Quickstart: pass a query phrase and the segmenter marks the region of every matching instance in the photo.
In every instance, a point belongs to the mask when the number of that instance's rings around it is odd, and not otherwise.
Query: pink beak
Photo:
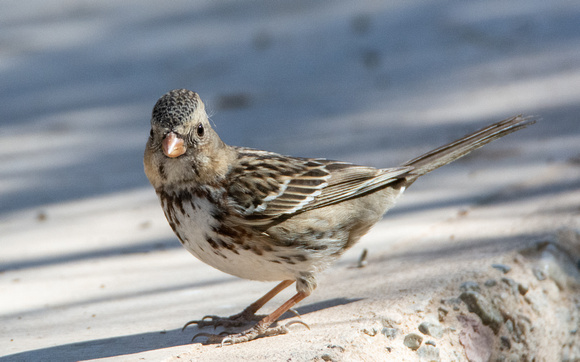
[[[174,132],[170,132],[163,138],[162,144],[163,152],[167,157],[174,158],[178,157],[182,155],[186,152],[186,148],[184,145],[183,139],[179,138]]]

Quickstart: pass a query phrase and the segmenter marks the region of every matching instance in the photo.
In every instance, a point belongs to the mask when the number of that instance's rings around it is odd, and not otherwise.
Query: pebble
[[[497,285],[497,281],[493,279],[488,279],[490,280],[486,280],[484,284],[487,287],[492,287]]]
[[[441,305],[438,309],[438,318],[439,322],[443,322],[445,319],[445,318],[449,312],[450,311],[446,308],[442,306]]]
[[[534,275],[537,279],[538,281],[542,281],[546,279],[546,273],[542,270],[538,268],[533,268],[532,271]]]
[[[376,328],[366,328],[361,331],[364,333],[372,337],[376,336],[376,335],[378,332]]]
[[[518,283],[513,280],[513,279],[505,277],[502,277],[501,280],[502,282],[512,289],[513,294],[517,294],[518,292]]]
[[[491,266],[496,269],[500,271],[504,274],[507,274],[510,270],[511,272],[511,267],[507,265],[501,264],[492,264]]]
[[[506,328],[511,335],[514,331],[514,326],[512,320],[507,320],[505,324]]]
[[[416,351],[420,347],[423,340],[423,338],[419,335],[415,333],[410,333],[405,336],[403,342],[405,346],[414,351]]]
[[[429,335],[439,339],[443,336],[443,329],[439,323],[425,321],[420,324],[418,328],[420,332],[426,335]]]
[[[507,349],[507,350],[511,349],[511,342],[509,338],[510,337],[505,336],[501,336],[500,338],[501,346],[502,349]]]
[[[440,362],[439,349],[431,345],[424,345],[418,349],[417,353],[421,361],[432,362]]]
[[[396,338],[397,332],[398,331],[396,328],[392,328],[384,327],[381,332],[386,338],[391,339],[391,340]]]
[[[488,326],[496,333],[498,332],[503,321],[503,318],[500,313],[485,297],[478,293],[473,291],[466,291],[461,294],[460,298],[467,306],[470,312],[474,313],[479,316],[483,323],[483,324]]]
[[[518,290],[521,295],[525,295],[529,290],[529,285],[520,283],[518,283]]]
[[[461,292],[471,291],[480,292],[481,290],[479,284],[475,282],[471,281],[467,281],[463,283],[462,283],[459,288]]]

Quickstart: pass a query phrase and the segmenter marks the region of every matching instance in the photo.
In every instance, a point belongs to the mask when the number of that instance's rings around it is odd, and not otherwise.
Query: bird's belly
[[[242,241],[218,234],[220,221],[214,217],[216,207],[204,198],[194,198],[189,202],[184,202],[182,208],[175,208],[172,213],[165,212],[167,219],[185,248],[201,261],[223,272],[246,279],[265,281],[275,281],[295,279],[297,271],[290,268],[288,264],[279,262],[271,252],[253,244],[251,239]]]

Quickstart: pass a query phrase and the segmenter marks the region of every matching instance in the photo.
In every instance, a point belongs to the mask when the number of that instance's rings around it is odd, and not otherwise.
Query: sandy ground
[[[4,4],[0,19],[0,101],[0,361],[66,361],[89,360],[125,361],[242,360],[313,361],[439,361],[555,361],[580,359],[578,265],[580,238],[580,21],[580,5],[570,1],[379,2],[175,2],[53,1]],[[333,267],[320,275],[318,290],[295,308],[311,329],[293,324],[290,334],[222,348],[189,342],[199,329],[180,330],[185,322],[208,314],[227,315],[237,313],[274,285],[233,278],[201,263],[182,249],[170,230],[142,170],[142,154],[152,105],[166,90],[182,87],[196,90],[205,99],[218,132],[226,142],[301,156],[325,157],[381,167],[394,166],[486,124],[520,113],[536,116],[540,122],[437,171],[414,184],[391,212]],[[266,314],[293,294],[289,289],[263,308]],[[356,268],[362,249],[368,249],[367,266]],[[297,319],[289,314],[281,323]]]

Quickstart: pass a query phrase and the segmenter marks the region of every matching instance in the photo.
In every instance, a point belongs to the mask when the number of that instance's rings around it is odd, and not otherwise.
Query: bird
[[[183,246],[198,259],[221,271],[244,279],[280,282],[273,289],[238,314],[228,317],[208,316],[188,322],[184,327],[195,324],[200,328],[208,326],[240,326],[258,320],[251,328],[238,333],[224,332],[220,334],[200,333],[193,338],[207,337],[205,343],[237,344],[264,337],[288,333],[290,325],[295,323],[308,324],[297,321],[278,326],[277,320],[286,312],[312,293],[317,286],[316,275],[331,265],[373,227],[395,203],[402,193],[421,176],[451,162],[492,141],[533,124],[535,120],[518,115],[490,125],[395,167],[377,168],[318,158],[293,157],[251,148],[226,145],[211,126],[204,104],[197,93],[186,89],[176,89],[164,94],[156,103],[152,112],[150,134],[144,151],[144,172],[155,190],[169,225]],[[255,313],[276,295],[296,282],[296,294],[267,316],[260,317]]]

